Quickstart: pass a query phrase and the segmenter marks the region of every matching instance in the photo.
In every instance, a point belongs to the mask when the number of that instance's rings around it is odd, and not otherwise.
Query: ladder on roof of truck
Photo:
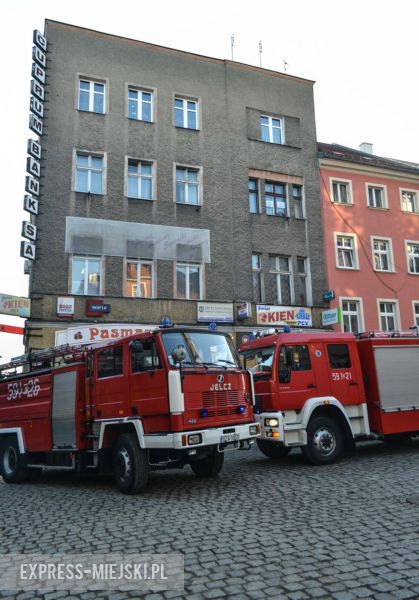
[[[415,326],[408,330],[381,331],[368,331],[356,334],[357,339],[383,338],[414,338],[419,337],[419,327]]]
[[[73,346],[66,344],[59,346],[32,351],[27,354],[12,358],[8,363],[0,365],[0,378],[4,378],[12,376],[16,374],[19,367],[29,367],[28,372],[34,369],[51,368],[64,364],[69,364],[80,361],[83,357],[85,352],[88,349],[89,345]],[[9,373],[12,369],[14,373]]]

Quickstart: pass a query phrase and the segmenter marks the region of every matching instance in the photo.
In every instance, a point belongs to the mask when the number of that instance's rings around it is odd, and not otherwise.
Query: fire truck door
[[[169,411],[168,400],[168,392],[167,375],[161,361],[154,339],[145,340],[137,344],[134,342],[131,346],[130,367],[131,371],[129,376],[131,413],[141,416],[148,415],[167,415]]]
[[[128,408],[128,379],[124,370],[123,352],[128,350],[127,345],[117,344],[97,350],[96,355],[96,363],[93,394],[96,416],[102,418],[111,418],[127,416]]]
[[[278,369],[279,393],[281,405],[285,410],[292,409],[301,408],[305,401],[317,394],[317,387],[315,373],[312,367],[312,362],[310,356],[309,346],[304,344],[291,345],[287,344],[282,346],[279,353]]]
[[[359,361],[355,344],[337,343],[326,344],[326,365],[330,386],[330,394],[339,400],[342,404],[349,405],[358,404],[362,402],[361,390],[363,389],[362,382],[362,375],[360,369]]]
[[[53,445],[53,449],[70,448],[77,448],[76,425],[76,417],[75,413],[76,407],[77,375],[77,371],[73,370],[53,375],[52,410],[52,423]]]

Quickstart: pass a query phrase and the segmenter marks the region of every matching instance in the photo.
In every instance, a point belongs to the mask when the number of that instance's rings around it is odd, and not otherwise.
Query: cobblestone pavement
[[[408,496],[419,495],[419,444],[419,439],[408,447],[391,448],[380,444],[366,444],[348,454],[337,464],[325,467],[308,466],[299,451],[294,450],[288,458],[277,462],[267,459],[257,450],[229,453],[221,475],[214,481],[198,480],[189,470],[154,473],[146,494],[133,497],[120,495],[109,480],[78,480],[73,475],[50,473],[29,484],[5,485],[0,478],[0,553],[51,552],[183,552],[185,559],[185,592],[164,592],[155,594],[140,592],[91,592],[76,596],[69,591],[44,595],[49,600],[62,597],[87,599],[102,597],[116,599],[145,597],[149,600],[178,598],[199,599],[301,599],[320,598],[342,600],[373,598],[383,600],[419,598],[419,506],[407,501]],[[0,592],[0,596],[28,600],[35,594]]]

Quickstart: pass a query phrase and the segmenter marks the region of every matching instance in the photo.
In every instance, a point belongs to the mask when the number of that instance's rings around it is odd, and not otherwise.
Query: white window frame
[[[413,325],[419,327],[419,300],[412,300],[413,321]],[[416,313],[416,306],[418,307],[418,311]]]
[[[204,279],[204,263],[191,262],[185,261],[174,261],[174,299],[199,301],[204,299],[204,291],[203,287]],[[189,267],[199,267],[199,295],[198,299],[190,299],[189,273]],[[186,282],[186,298],[178,298],[177,289],[177,266],[186,267],[187,271]]]
[[[352,180],[345,179],[334,177],[329,177],[330,193],[330,198],[333,203],[345,206],[353,206],[354,202],[352,184]],[[335,200],[333,190],[333,183],[342,184],[348,186],[349,196],[348,202],[340,202],[340,191],[339,194],[339,200]]]
[[[381,210],[388,210],[388,202],[387,185],[379,184],[368,182],[365,183],[366,194],[366,198],[367,206],[370,208]],[[375,189],[380,190],[382,194],[383,205],[384,206],[380,207],[370,204],[369,199],[369,189]]]
[[[359,333],[365,330],[364,318],[363,299],[362,297],[339,297],[339,304],[342,317],[341,327],[341,331],[344,332],[344,318],[343,302],[358,302],[359,312],[357,313],[359,325]],[[350,312],[345,314],[353,315],[354,313],[350,311]]]
[[[293,206],[293,210],[294,218],[298,220],[305,220],[306,218],[305,199],[304,186],[301,184],[292,184],[291,187],[291,195]],[[296,212],[296,198],[294,195],[294,188],[298,188],[297,187],[301,189],[301,194],[300,198],[301,204],[301,210],[302,216],[297,217]]]
[[[141,298],[150,299],[155,298],[156,282],[156,276],[155,261],[151,260],[136,258],[124,258],[124,277],[123,281],[124,287],[124,297],[131,298]],[[139,280],[140,274],[140,270],[141,265],[151,266],[151,294],[150,298],[142,296],[137,293],[135,296],[131,296],[125,295],[125,287],[127,283],[128,279],[127,274],[127,269],[128,263],[135,263],[137,266],[137,292],[140,288],[142,282]]]
[[[373,267],[374,271],[379,272],[395,272],[393,255],[392,238],[381,236],[370,236],[371,242],[372,257]],[[388,247],[388,252],[387,252],[389,268],[387,269],[377,269],[375,262],[375,252],[378,252],[378,254],[385,254],[380,250],[376,251],[374,248],[374,241],[382,241],[387,243]]]
[[[108,108],[109,100],[108,96],[109,82],[109,78],[101,78],[93,76],[80,73],[77,73],[76,78],[76,108],[81,112],[90,112],[94,114],[108,114]],[[104,86],[103,111],[101,112],[97,112],[93,110],[94,106],[94,84],[100,84]],[[89,108],[87,111],[80,108],[80,81],[84,81],[89,83]]]
[[[78,193],[99,195],[101,196],[106,195],[107,191],[107,152],[99,152],[77,148],[73,148],[73,153],[72,178],[72,190]],[[103,161],[102,166],[102,192],[93,192],[90,190],[91,184],[91,170],[93,169],[88,168],[88,190],[85,192],[76,190],[77,174],[77,155],[86,155],[90,158],[93,157],[98,158],[102,158]]]
[[[289,277],[290,289],[290,304],[293,305],[295,304],[295,298],[294,277],[292,260],[291,256],[283,254],[269,254],[268,260],[274,257],[277,264],[276,270],[272,270],[269,266],[269,273],[276,276],[276,282],[277,298],[278,304],[283,305],[284,301],[282,297],[281,282],[281,275],[285,275]],[[288,271],[281,271],[279,258],[288,258]]]
[[[105,287],[104,284],[104,256],[85,254],[87,255],[71,254],[70,257],[69,280],[69,294],[77,296],[97,296],[95,295],[103,296]],[[88,282],[85,276],[84,283],[84,287],[83,294],[78,294],[72,291],[73,289],[73,263],[74,259],[79,260],[84,260],[86,266],[86,261],[93,260],[100,262],[100,285],[98,294],[89,294],[88,289]]]
[[[405,240],[406,257],[407,261],[407,269],[409,274],[414,275],[419,275],[419,270],[418,272],[410,270],[410,257],[412,256],[416,257],[417,255],[419,258],[419,254],[412,254],[414,255],[409,254],[408,247],[409,244],[414,244],[418,246],[419,246],[419,241],[415,240]]]
[[[265,114],[261,114],[259,119],[260,125],[260,129],[261,141],[268,143],[272,143],[278,145],[284,145],[284,119],[281,117],[273,117]],[[262,137],[262,128],[267,126],[262,124],[262,118],[267,118],[268,120],[267,131],[268,129],[268,140],[264,140]],[[280,135],[280,142],[274,141],[273,130],[278,128]],[[272,121],[279,121],[279,126],[274,125]]]
[[[334,232],[335,260],[336,258],[336,268],[344,270],[359,270],[358,249],[357,238],[358,237],[354,234],[343,232]],[[337,245],[338,237],[352,238],[353,242],[352,248],[353,252],[353,258],[354,266],[350,267],[351,266],[339,266],[339,250]]]
[[[306,290],[307,302],[306,306],[309,307],[313,306],[312,293],[312,288],[311,271],[310,260],[308,257],[298,256],[297,255],[296,260],[297,267],[295,271],[295,277],[299,278],[300,274],[298,268],[298,260],[304,260],[305,267],[306,271],[305,273],[306,285]]]
[[[203,205],[203,170],[201,166],[180,164],[178,163],[174,163],[173,168],[174,194],[174,202],[179,205],[192,206],[198,207]],[[198,180],[197,184],[198,192],[198,203],[182,202],[178,201],[177,198],[176,188],[177,180],[176,174],[177,168],[197,171],[198,175]],[[184,194],[186,198],[189,194]]]
[[[126,116],[129,120],[134,121],[141,121],[147,123],[156,123],[156,88],[146,86],[142,86],[131,83],[126,83]],[[130,103],[129,93],[130,91],[137,92],[137,94],[141,94],[141,98],[143,93],[151,94],[151,121],[143,119],[143,102],[138,97],[136,101],[137,103],[137,118],[131,117],[129,113],[129,101]]]
[[[149,202],[156,200],[157,197],[156,184],[157,179],[156,174],[156,161],[151,159],[141,158],[130,156],[126,156],[125,163],[124,186],[124,195],[128,198],[132,200],[143,200]],[[129,190],[128,181],[129,174],[128,169],[130,160],[135,161],[139,163],[146,163],[151,165],[151,177],[144,176],[138,175],[138,178],[144,177],[151,178],[151,184],[152,190],[151,198],[143,198],[139,196],[129,196],[128,194]]]
[[[249,214],[260,214],[261,212],[261,204],[260,183],[261,179],[254,177],[250,177],[249,175],[248,180],[248,210]],[[250,202],[249,197],[251,192],[253,192],[256,194],[257,210],[256,212],[252,212],[250,209]],[[255,190],[251,190],[249,186],[249,183],[251,180],[256,182],[256,186]]]
[[[264,288],[263,284],[262,265],[262,253],[258,252],[252,252],[251,267],[252,265],[252,296],[254,297],[253,277],[257,274],[259,279],[260,294],[260,302],[264,302]],[[253,265],[253,256],[257,256],[259,260],[259,266],[256,270]],[[254,299],[255,303],[259,302],[259,300]]]
[[[419,215],[419,190],[417,189],[412,189],[405,187],[401,188],[399,188],[400,197],[400,201],[401,211],[407,214],[415,215]],[[415,199],[414,202],[416,210],[413,211],[407,210],[403,207],[403,192],[411,193],[414,194]]]
[[[183,129],[187,129],[195,131],[199,131],[201,128],[200,120],[201,106],[201,99],[196,97],[187,96],[180,94],[175,93],[173,97],[173,125],[178,128]],[[188,124],[188,110],[187,103],[192,101],[196,106],[196,127],[190,127]],[[182,101],[182,109],[183,125],[178,125],[176,122],[176,100]]]
[[[389,299],[377,298],[377,309],[379,328],[380,331],[391,331],[388,329],[382,329],[381,324],[381,317],[384,316],[390,315],[390,313],[380,313],[380,303],[390,303],[395,305],[395,311],[393,315],[395,322],[395,326],[394,330],[397,331],[401,329],[400,313],[399,308],[399,301],[394,299],[395,298]]]

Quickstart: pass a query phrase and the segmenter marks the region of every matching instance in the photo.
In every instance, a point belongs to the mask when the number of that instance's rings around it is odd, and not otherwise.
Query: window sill
[[[203,205],[200,203],[196,204],[188,203],[183,202],[175,201],[175,204],[179,206],[186,206],[193,207],[197,209],[200,209]]]
[[[332,200],[332,203],[341,206],[350,207],[354,207],[354,203],[353,202],[349,203],[338,202],[334,200]]]
[[[101,193],[95,192],[86,191],[72,190],[76,193],[85,196],[90,196],[88,197],[97,196],[102,197],[106,195],[105,193]]]
[[[419,276],[419,273],[408,271],[408,274],[416,276]]]
[[[377,269],[373,268],[374,272],[379,273],[386,273],[393,274],[397,272],[393,269],[394,270],[387,270]]]
[[[192,131],[199,132],[200,130],[201,129],[189,127],[185,127],[176,125],[174,125],[175,129],[180,130]]]
[[[148,125],[152,125],[156,123],[156,121],[149,121],[144,119],[140,119],[132,117],[129,117],[127,114],[127,119],[130,121],[144,123]]]
[[[93,111],[82,109],[77,107],[77,110],[81,113],[87,114],[104,115],[109,114],[105,111],[106,112],[101,112]]]
[[[146,202],[150,202],[151,203],[156,201],[156,198],[145,198],[130,196],[126,196],[127,199],[130,200]]]
[[[410,211],[404,210],[402,209],[401,211],[403,214],[419,216],[419,212]]]
[[[385,212],[390,210],[389,209],[388,207],[378,207],[367,205],[367,208],[374,210],[383,211]]]
[[[347,271],[359,271],[362,270],[358,267],[344,267],[336,265],[336,268],[340,270]]]

